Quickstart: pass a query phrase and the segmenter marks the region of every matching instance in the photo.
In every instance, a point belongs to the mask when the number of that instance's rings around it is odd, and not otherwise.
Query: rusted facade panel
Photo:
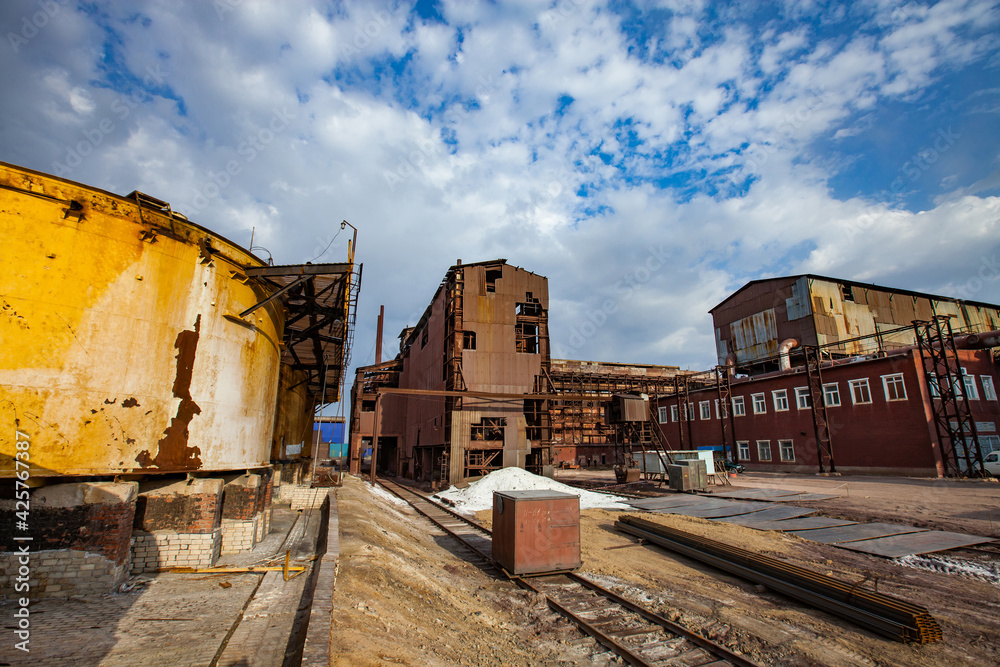
[[[777,356],[779,343],[778,339],[774,308],[750,315],[730,324],[730,339],[732,343],[732,350],[736,355],[738,363],[756,359],[772,357]]]
[[[284,321],[280,301],[260,308],[244,323],[225,318],[227,312],[239,313],[267,295],[258,282],[235,279],[232,272],[264,263],[227,240],[184,220],[115,195],[8,165],[0,166],[0,236],[9,262],[0,289],[0,415],[31,438],[32,475],[102,475],[140,471],[159,472],[246,469],[269,463]],[[13,476],[14,432],[0,432],[0,475]]]
[[[275,460],[294,460],[311,456],[313,443],[313,402],[308,395],[305,384],[305,373],[294,370],[283,364],[281,368],[279,390],[277,394],[275,421],[272,439],[271,458]]]

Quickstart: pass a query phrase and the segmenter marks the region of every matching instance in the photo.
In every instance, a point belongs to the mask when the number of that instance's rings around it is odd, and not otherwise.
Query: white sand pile
[[[457,511],[470,513],[493,508],[493,491],[538,490],[552,490],[580,496],[580,510],[595,508],[631,510],[624,498],[584,490],[563,484],[546,477],[535,475],[519,468],[509,467],[491,473],[462,490],[452,487],[433,496],[453,502]]]

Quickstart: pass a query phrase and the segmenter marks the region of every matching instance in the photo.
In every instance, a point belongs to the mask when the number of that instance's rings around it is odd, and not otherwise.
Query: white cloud
[[[17,95],[0,98],[2,158],[48,172],[105,117],[115,124],[70,178],[123,193],[138,189],[168,201],[195,221],[237,241],[266,247],[280,263],[312,260],[336,236],[342,218],[359,227],[359,256],[365,267],[355,362],[367,362],[377,306],[386,304],[388,337],[420,316],[448,265],[500,257],[550,278],[552,338],[557,355],[707,368],[716,363],[709,309],[752,276],[808,271],[941,292],[966,286],[997,248],[998,200],[958,187],[928,212],[892,211],[888,202],[836,199],[830,194],[831,157],[811,152],[818,138],[857,136],[872,108],[921,95],[941,74],[996,52],[990,32],[997,18],[989,3],[952,1],[902,11],[893,3],[870,4],[874,21],[856,34],[826,35],[787,16],[815,16],[822,9],[793,2],[768,25],[714,25],[716,41],[701,43],[709,21],[702,2],[663,1],[647,47],[666,61],[637,57],[617,15],[598,2],[565,2],[546,8],[527,0],[516,4],[441,3],[445,23],[422,20],[389,4],[347,2],[335,10],[307,3],[242,2],[219,18],[211,3],[151,2],[141,6],[150,23],[128,22],[134,6],[102,5],[118,40],[119,65],[140,82],[154,66],[165,73],[134,105],[119,106],[133,91],[102,63],[109,35],[95,19],[69,9],[17,53],[4,52],[0,77]],[[0,9],[0,21],[14,25],[32,4],[20,1]],[[978,300],[1000,299],[997,279],[980,282]],[[684,195],[651,181],[691,178]],[[239,169],[217,193],[210,187],[232,161]],[[344,256],[347,234],[340,234],[324,258]],[[739,198],[728,194],[752,175],[757,180]],[[562,94],[574,99],[561,115],[555,113]],[[408,54],[405,72],[391,68]]]

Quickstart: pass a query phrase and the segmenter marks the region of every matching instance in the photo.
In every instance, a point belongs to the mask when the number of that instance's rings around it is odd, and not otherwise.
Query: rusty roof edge
[[[507,265],[507,259],[503,258],[494,259],[470,263],[455,264],[449,267],[431,299],[427,307],[416,324],[412,328],[403,344],[403,347],[409,346],[416,338],[417,334],[426,323],[429,318],[431,310],[435,301],[440,293],[444,288],[455,271],[470,267],[488,266],[498,264],[503,265]],[[531,275],[545,278],[547,277],[532,272],[520,267],[513,265],[508,265],[517,270],[523,271]],[[401,336],[406,330],[410,326],[404,326]]]
[[[73,186],[78,187],[128,203],[134,206],[138,205],[135,199],[131,199],[123,195],[111,192],[100,188],[47,173],[3,161],[0,161],[0,168],[7,168],[62,182]],[[268,266],[267,262],[253,254],[249,249],[235,242],[219,233],[191,220],[188,216],[180,212],[172,211],[180,216],[174,219],[212,235],[238,249],[259,262],[261,266]],[[166,217],[166,213],[147,207],[148,210]],[[141,193],[148,197],[153,197],[145,193]]]
[[[814,274],[796,274],[785,276],[777,276],[749,281],[707,312],[712,313],[750,287],[762,283],[781,280],[797,280],[803,278],[815,279],[833,283],[847,285],[905,295],[929,298],[935,300],[986,307],[1000,310],[1000,305],[984,302],[966,300],[899,288],[894,288],[842,278],[838,278]]]

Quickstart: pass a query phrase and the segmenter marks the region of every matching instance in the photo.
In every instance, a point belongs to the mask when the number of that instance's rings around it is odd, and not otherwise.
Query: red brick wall
[[[129,560],[129,545],[135,508],[134,502],[93,504],[71,507],[50,507],[33,504],[30,515],[31,551],[70,549],[100,554],[119,565]],[[0,513],[0,525],[13,527],[15,519],[13,512],[3,509]],[[9,550],[8,540],[0,540],[0,552]]]
[[[925,413],[925,386],[918,378],[918,364],[914,353],[910,353],[823,368],[823,384],[837,382],[840,395],[840,407],[827,407],[836,467],[899,469],[904,472],[924,471],[928,474],[937,474],[936,437]],[[735,440],[750,441],[750,458],[744,462],[751,468],[785,470],[810,468],[818,471],[818,461],[811,409],[797,410],[795,388],[808,386],[804,368],[790,372],[734,382],[731,396],[744,398],[745,416],[735,418]],[[674,449],[682,449],[678,429],[684,428],[684,449],[722,445],[722,434],[715,407],[717,390],[690,393],[695,415],[693,420],[674,422],[669,407],[677,404],[674,398],[661,398],[656,405],[668,408],[668,422],[659,426]],[[988,351],[959,350],[960,364],[971,374],[992,376],[997,386],[996,370]],[[1000,423],[1000,403],[984,400],[981,382],[977,382],[981,400],[969,402],[975,421]],[[887,401],[881,376],[902,374],[907,400]],[[872,403],[853,405],[849,381],[868,378]],[[781,462],[778,440],[793,440],[795,462]],[[786,390],[788,411],[776,412],[772,391]],[[767,412],[754,415],[752,397],[753,393],[764,393]],[[757,440],[766,440],[770,442],[771,461],[759,461]],[[710,401],[711,420],[700,419],[699,402]],[[733,442],[731,430],[727,442]]]
[[[186,495],[175,494],[167,495],[139,495],[136,505],[134,529],[144,531],[171,530],[183,533],[210,533],[220,525],[222,504],[221,494],[207,493]]]

